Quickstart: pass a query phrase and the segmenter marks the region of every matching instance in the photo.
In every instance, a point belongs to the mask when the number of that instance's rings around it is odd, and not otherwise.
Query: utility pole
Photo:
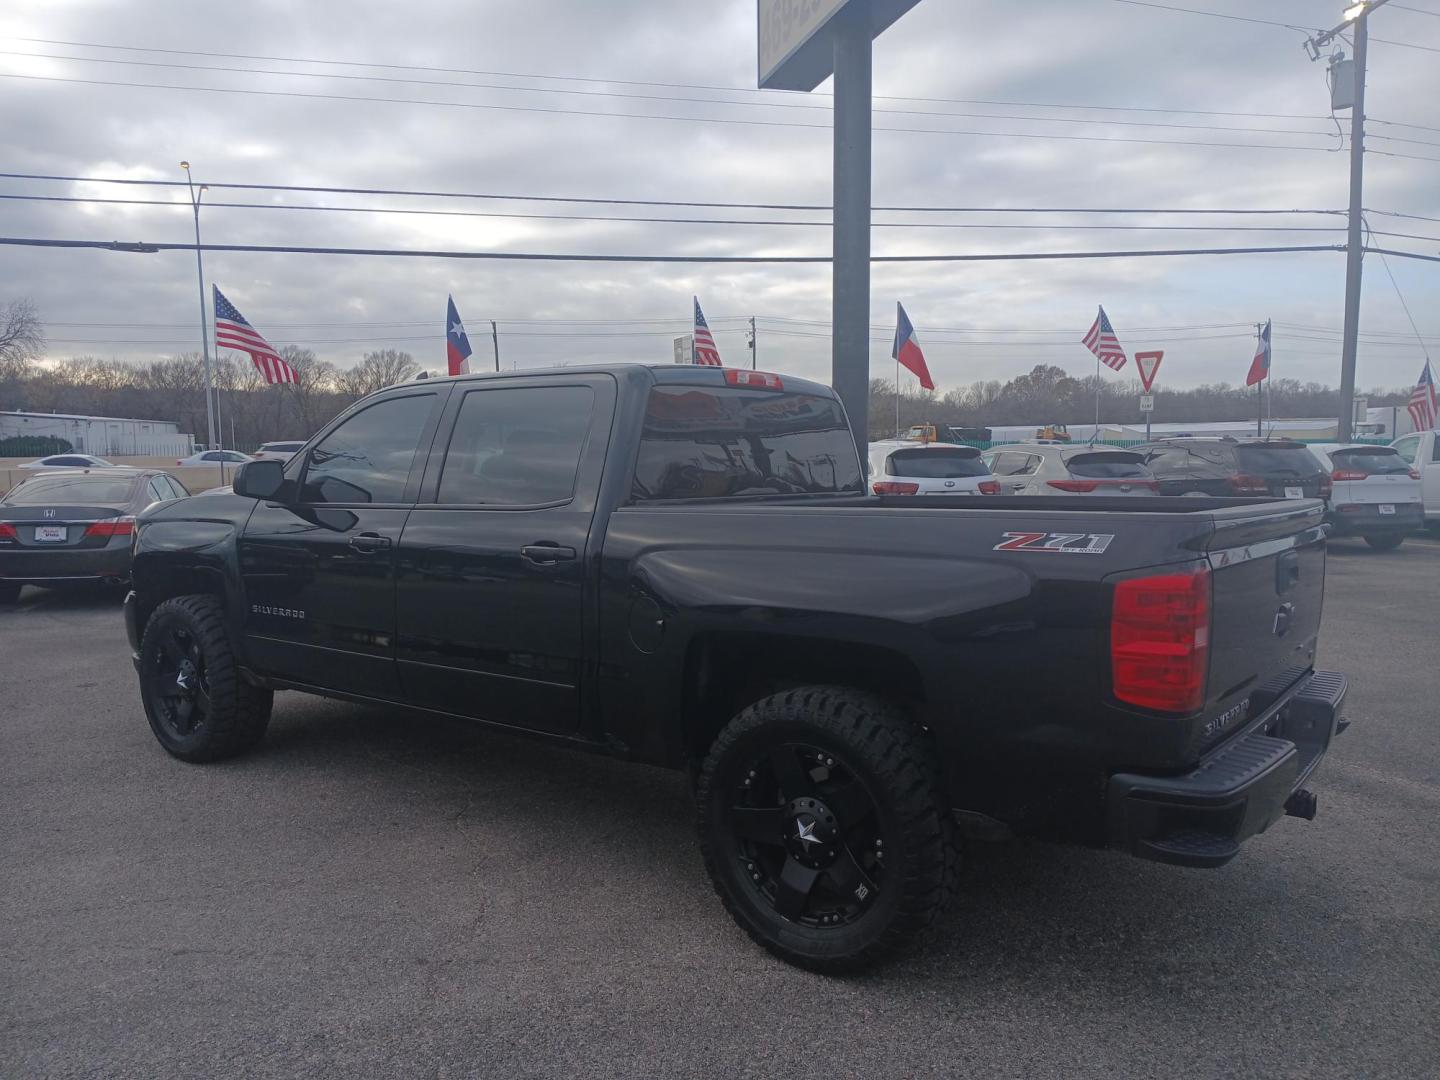
[[[501,371],[500,364],[500,356],[498,342],[498,331],[496,321],[491,320],[492,334],[492,340],[494,351],[495,372]]]
[[[1256,434],[1258,438],[1263,435],[1264,397],[1265,376],[1257,381],[1257,423]],[[1257,356],[1259,347],[1263,347],[1263,324],[1256,322],[1257,338]],[[1340,439],[1341,443],[1349,441],[1348,437]]]
[[[193,212],[200,306],[200,324],[206,388],[206,401],[208,448],[217,448],[214,381],[208,341],[208,323],[206,309],[199,217],[201,199],[207,187],[203,185],[196,189],[191,177],[189,161],[181,161],[180,166],[185,170]]]
[[[1352,436],[1363,257],[1363,171],[1366,69],[1368,50],[1368,18],[1370,13],[1390,0],[1360,0],[1344,10],[1343,21],[1339,26],[1308,39],[1304,44],[1313,61],[1319,58],[1319,50],[1349,29],[1354,29],[1354,92],[1351,118],[1348,229],[1341,379],[1337,439],[1342,443],[1350,442]]]
[[[752,371],[757,369],[757,353],[756,320],[752,315],[749,320],[750,333],[749,334],[749,347],[751,352],[752,364]]]

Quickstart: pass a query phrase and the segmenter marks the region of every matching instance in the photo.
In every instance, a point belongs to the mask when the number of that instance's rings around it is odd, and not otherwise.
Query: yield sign
[[[1148,352],[1136,352],[1135,357],[1144,389],[1148,394],[1151,390],[1154,379],[1164,355],[1163,350],[1157,350]]]

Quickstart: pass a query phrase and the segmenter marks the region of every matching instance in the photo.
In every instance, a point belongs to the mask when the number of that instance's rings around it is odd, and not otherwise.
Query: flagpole
[[[900,435],[901,430],[900,409],[900,364],[897,350],[896,363],[895,388],[895,433],[897,439]]]
[[[1102,383],[1102,379],[1100,369],[1100,358],[1097,352],[1096,359],[1096,390],[1095,423],[1094,430],[1092,434],[1092,442],[1098,440],[1100,421],[1100,395]]]
[[[183,161],[179,164],[185,170],[194,218],[195,244],[200,304],[200,319],[203,361],[206,384],[205,391],[208,445],[212,449],[216,449],[217,426],[215,393],[207,324],[199,216],[201,199],[207,187],[203,184],[196,192],[191,175],[189,161]]]
[[[1256,433],[1258,438],[1263,435],[1263,418],[1264,412],[1263,397],[1265,377],[1269,373],[1265,372],[1257,382],[1257,428]],[[1257,353],[1263,346],[1263,331],[1262,324],[1256,323],[1257,334]]]

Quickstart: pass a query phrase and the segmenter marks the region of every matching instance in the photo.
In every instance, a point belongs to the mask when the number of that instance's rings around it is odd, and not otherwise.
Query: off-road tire
[[[1403,534],[1393,534],[1389,535],[1364,535],[1364,540],[1371,548],[1381,551],[1395,550],[1401,546],[1404,540]]]
[[[150,615],[142,637],[140,673],[142,699],[153,734],[168,753],[187,762],[211,762],[241,754],[253,748],[263,737],[271,715],[273,692],[250,684],[241,675],[225,623],[223,607],[218,599],[204,595],[189,595],[166,600]],[[198,698],[193,705],[200,713],[188,731],[169,718],[170,704],[161,699],[176,680],[161,678],[166,663],[165,642],[174,647],[179,640],[190,644],[187,654],[192,660],[196,685],[203,688],[203,706]]]
[[[929,736],[906,718],[895,705],[875,695],[843,687],[811,686],[779,692],[754,703],[735,716],[717,737],[701,769],[697,798],[701,846],[706,867],[718,895],[734,919],[756,942],[784,961],[815,971],[833,973],[860,970],[916,946],[931,930],[954,893],[959,867],[958,837]],[[844,925],[812,926],[783,916],[746,867],[745,840],[735,831],[732,806],[753,762],[792,744],[832,754],[848,779],[859,782],[873,805],[866,819],[885,840],[883,874],[878,880],[873,901]],[[806,775],[829,774],[819,764]]]

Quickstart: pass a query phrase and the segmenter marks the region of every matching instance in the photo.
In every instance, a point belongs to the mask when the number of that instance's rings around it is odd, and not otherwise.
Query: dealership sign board
[[[878,35],[916,4],[919,0],[758,0],[758,86],[762,89],[811,91],[833,73],[834,49],[828,27],[846,7],[853,6],[869,10],[872,38]]]

